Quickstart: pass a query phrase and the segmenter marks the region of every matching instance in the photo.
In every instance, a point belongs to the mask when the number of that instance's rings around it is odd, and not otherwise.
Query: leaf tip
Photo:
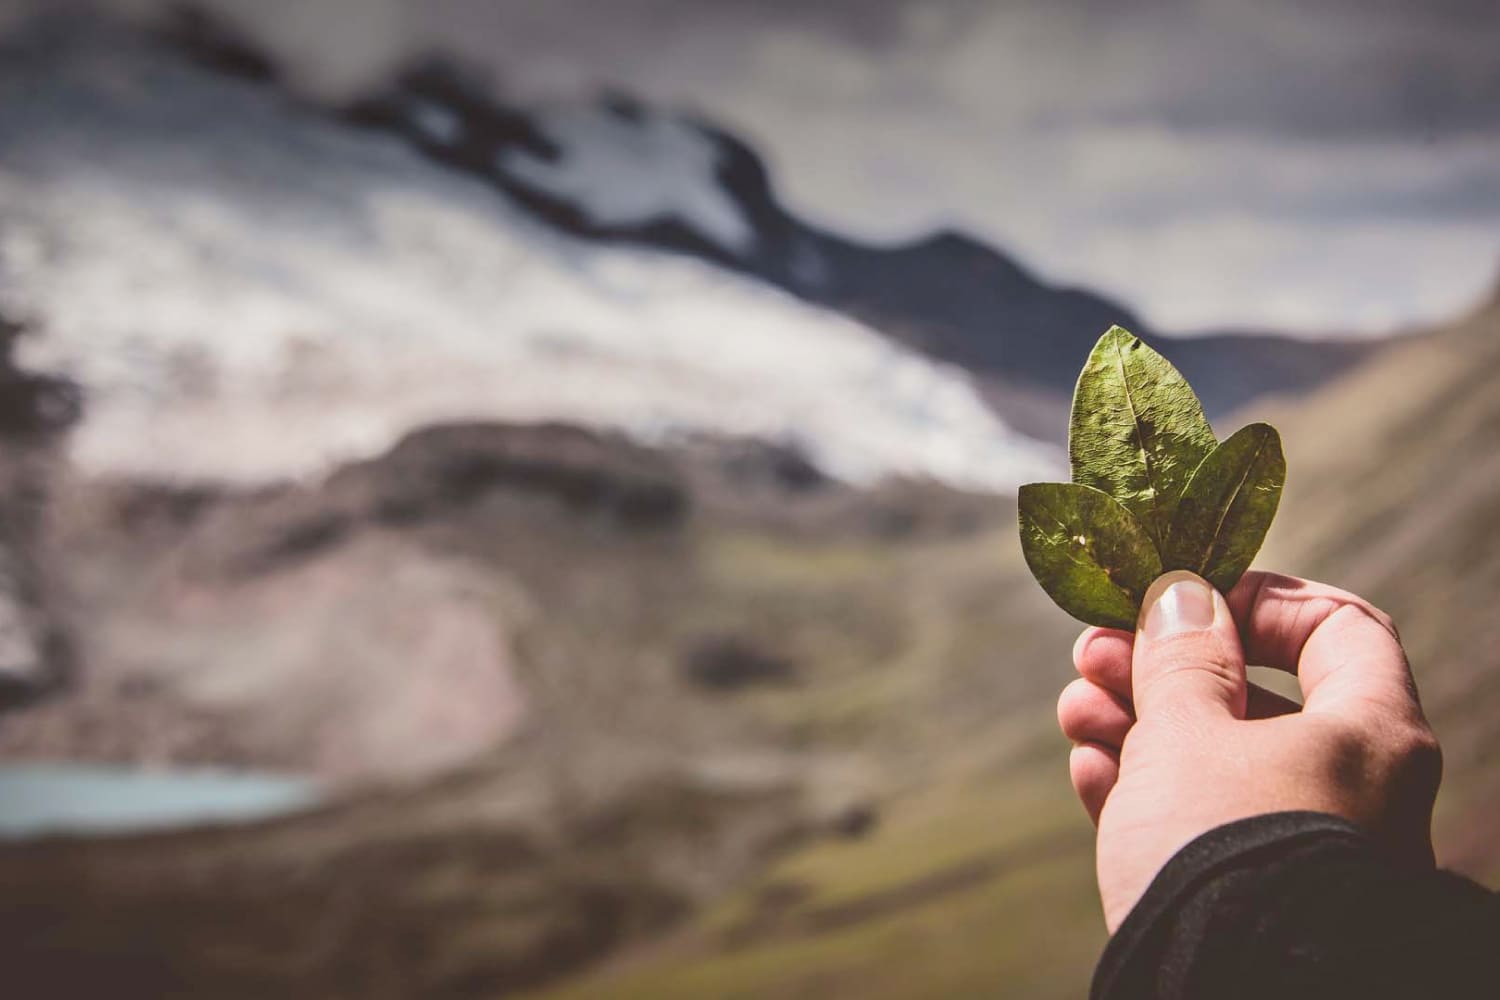
[[[1125,328],[1116,324],[1109,327],[1096,343],[1094,350],[1098,351],[1117,346],[1124,347],[1129,347],[1134,343],[1139,342],[1139,338]]]

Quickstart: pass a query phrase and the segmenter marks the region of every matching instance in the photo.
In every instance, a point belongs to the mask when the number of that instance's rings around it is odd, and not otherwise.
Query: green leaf
[[[1166,569],[1188,569],[1207,579],[1216,589],[1227,593],[1251,564],[1276,513],[1285,477],[1285,462],[1278,432],[1266,423],[1255,423],[1242,428],[1211,452],[1197,468],[1181,498],[1170,529],[1163,562]]]
[[[1073,401],[1069,438],[1073,482],[1109,493],[1139,519],[1158,546],[1163,546],[1181,494],[1192,473],[1217,444],[1198,399],[1184,378],[1166,359],[1119,326],[1113,326],[1095,345],[1079,378]]]
[[[1075,617],[1094,625],[1133,628],[1145,590],[1164,569],[1190,569],[1224,592],[1230,590],[1253,560],[1275,515],[1286,474],[1278,432],[1266,424],[1251,424],[1218,446],[1197,397],[1179,372],[1166,360],[1123,329],[1113,326],[1096,344],[1078,380],[1068,434],[1073,484],[1031,484],[1020,489],[1019,518],[1023,551],[1030,569],[1056,603]]]
[[[1040,483],[1021,486],[1018,501],[1021,542],[1027,565],[1049,595],[1064,611],[1089,624],[1133,630],[1142,598],[1148,586],[1162,571],[1160,555],[1141,522],[1113,498],[1093,488],[1075,484]]]

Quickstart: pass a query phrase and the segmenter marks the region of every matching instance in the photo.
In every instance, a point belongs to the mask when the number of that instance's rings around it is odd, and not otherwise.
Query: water
[[[22,839],[51,834],[99,834],[137,832],[262,819],[310,807],[319,800],[318,786],[310,780],[293,776],[208,770],[143,770],[138,768],[55,763],[0,765],[0,838]]]

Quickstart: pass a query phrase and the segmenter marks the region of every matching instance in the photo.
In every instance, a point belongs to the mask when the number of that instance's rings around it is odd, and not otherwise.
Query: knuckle
[[[1390,750],[1396,770],[1417,779],[1430,780],[1435,783],[1441,776],[1443,757],[1441,747],[1435,735],[1427,726],[1407,725],[1391,737]]]
[[[1375,622],[1399,641],[1399,632],[1394,618],[1388,613],[1373,605],[1366,604],[1365,611]]]
[[[1065,736],[1072,737],[1081,719],[1083,703],[1087,693],[1084,686],[1088,682],[1078,679],[1071,682],[1062,689],[1057,702],[1057,717],[1060,728]]]
[[[1398,721],[1374,727],[1351,723],[1335,724],[1328,734],[1327,761],[1334,774],[1349,787],[1369,786],[1370,781],[1380,787],[1435,790],[1440,782],[1443,764],[1441,747],[1435,735],[1426,725],[1407,721]]]
[[[1226,694],[1232,694],[1243,686],[1243,675],[1239,657],[1220,642],[1205,642],[1202,635],[1185,634],[1159,640],[1152,652],[1152,666],[1147,675],[1147,686],[1151,688],[1165,688],[1184,683],[1210,684],[1223,689]]]
[[[1077,680],[1068,685],[1059,696],[1058,709],[1058,723],[1065,737],[1075,743],[1097,742],[1118,743],[1121,732],[1129,727],[1132,721],[1127,711],[1112,693],[1085,680]]]
[[[1338,606],[1332,614],[1336,615],[1351,613],[1369,620],[1391,635],[1399,643],[1399,634],[1395,621],[1392,616],[1364,599],[1354,598],[1349,601]]]
[[[1072,660],[1076,670],[1080,668],[1085,657],[1087,648],[1094,638],[1097,631],[1096,627],[1090,626],[1082,631],[1075,641],[1072,651]]]
[[[1330,721],[1325,733],[1328,759],[1334,764],[1335,769],[1353,773],[1362,772],[1366,769],[1366,763],[1374,755],[1375,745],[1370,732],[1367,727],[1351,721],[1340,719]]]
[[[1226,705],[1234,712],[1239,713],[1243,690],[1221,675],[1195,671],[1185,670],[1157,678],[1140,693],[1138,703],[1144,703],[1151,718],[1175,729],[1180,735],[1197,733],[1207,718],[1218,715]]]
[[[1213,635],[1206,636],[1194,633],[1185,633],[1157,640],[1151,654],[1157,672],[1163,674],[1181,671],[1199,671],[1234,676],[1238,668],[1237,656]]]
[[[1325,727],[1319,751],[1312,758],[1315,774],[1326,788],[1350,795],[1373,794],[1388,786],[1393,772],[1387,763],[1378,737],[1366,727],[1338,719]]]

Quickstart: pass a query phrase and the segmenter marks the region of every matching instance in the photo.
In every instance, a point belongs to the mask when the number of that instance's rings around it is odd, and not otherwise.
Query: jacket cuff
[[[1341,817],[1313,811],[1289,811],[1262,815],[1231,822],[1204,833],[1180,849],[1158,873],[1108,943],[1096,969],[1091,994],[1096,1000],[1117,995],[1117,986],[1140,976],[1131,970],[1144,963],[1154,967],[1161,952],[1166,948],[1175,913],[1200,887],[1230,869],[1255,863],[1262,854],[1283,852],[1290,843],[1329,838],[1363,842],[1367,839],[1359,828]]]

